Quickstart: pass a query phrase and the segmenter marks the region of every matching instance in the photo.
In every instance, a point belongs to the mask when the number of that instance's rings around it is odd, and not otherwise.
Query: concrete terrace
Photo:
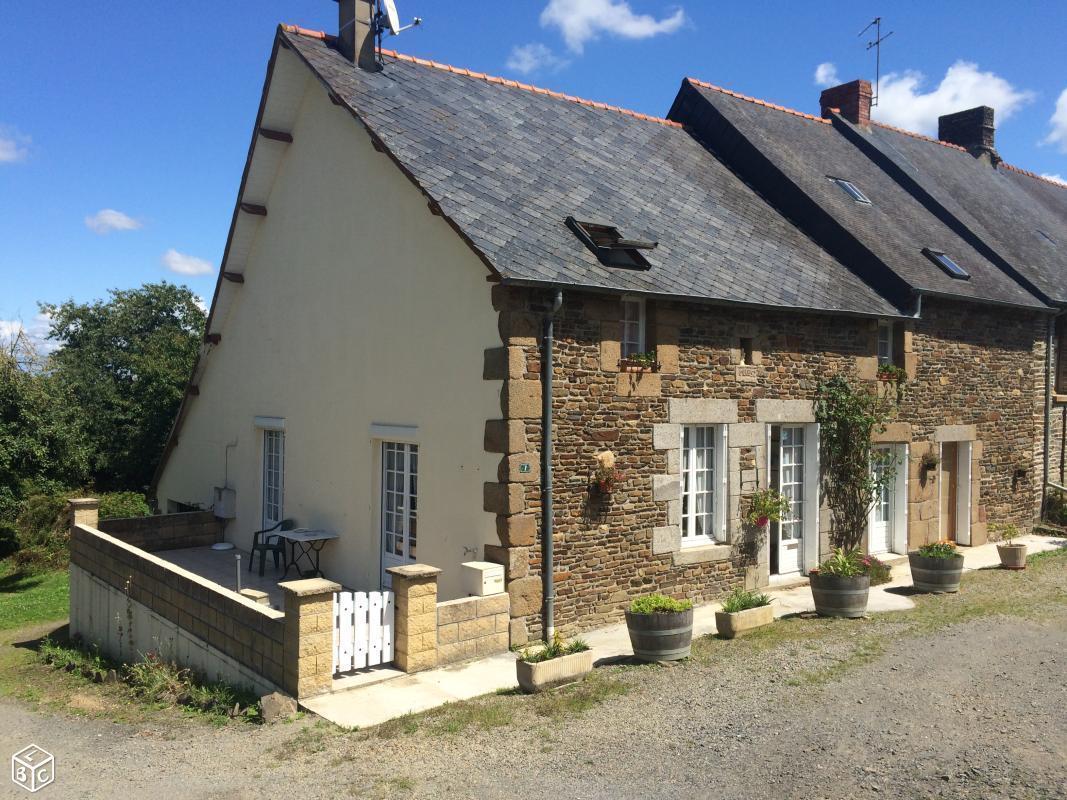
[[[421,712],[449,703],[517,686],[513,653],[503,653],[491,657],[411,674],[388,668],[334,681],[334,692],[304,701],[302,706],[339,726],[351,728],[373,726],[408,713]],[[908,610],[915,604],[904,594],[892,590],[911,585],[911,575],[906,556],[887,559],[893,566],[892,581],[871,589],[868,610],[875,613]],[[625,624],[620,623],[581,634],[593,649],[594,663],[603,663],[626,657],[632,653]],[[815,611],[806,579],[799,579],[795,584],[766,590],[773,597],[775,618]],[[995,544],[989,543],[975,548],[961,548],[965,561],[965,572],[995,567],[1000,563]],[[696,607],[694,614],[694,638],[716,633],[714,614],[721,607],[718,603]],[[1067,547],[1067,539],[1035,535],[1016,540],[1027,545],[1030,554]]]

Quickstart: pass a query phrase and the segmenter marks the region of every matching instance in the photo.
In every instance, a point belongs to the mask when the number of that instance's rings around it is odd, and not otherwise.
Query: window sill
[[[731,545],[723,544],[715,544],[696,547],[684,548],[673,553],[673,566],[682,566],[728,560],[732,556],[733,549]]]
[[[618,365],[619,371],[625,373],[650,373],[659,372],[661,364],[657,363],[651,365],[630,361],[626,359],[621,359]]]
[[[1058,405],[1067,404],[1067,394],[1057,393],[1053,395],[1053,403]]]

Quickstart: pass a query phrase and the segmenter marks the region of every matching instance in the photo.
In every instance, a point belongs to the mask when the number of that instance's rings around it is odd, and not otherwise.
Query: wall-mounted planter
[[[658,372],[660,369],[660,365],[658,362],[650,363],[639,361],[634,361],[627,359],[623,359],[619,361],[619,372],[638,373]]]
[[[774,621],[773,609],[772,605],[766,605],[731,613],[720,611],[716,612],[715,616],[717,632],[721,637],[729,639],[735,638],[755,629],[769,624]]]
[[[591,671],[593,666],[592,651],[587,650],[540,662],[531,663],[518,659],[516,663],[517,680],[521,688],[528,693],[537,693],[552,687],[581,680]]]

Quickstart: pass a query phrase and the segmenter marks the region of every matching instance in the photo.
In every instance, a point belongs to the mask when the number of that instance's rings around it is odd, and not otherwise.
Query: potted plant
[[[953,593],[959,590],[964,561],[963,556],[957,552],[955,543],[950,541],[940,541],[935,543],[925,545],[908,554],[914,588],[921,591],[935,593]]]
[[[870,578],[864,558],[858,549],[846,550],[837,547],[823,563],[808,573],[816,612],[821,616],[856,618],[865,616],[869,597]]]
[[[690,656],[693,620],[692,602],[688,600],[677,600],[661,594],[653,594],[634,599],[625,614],[629,636],[634,654],[640,660],[652,662],[684,659]]]
[[[768,595],[736,587],[724,600],[722,608],[715,616],[717,632],[723,638],[731,639],[757,628],[773,622],[772,600]]]
[[[746,522],[758,528],[764,528],[772,521],[779,521],[788,516],[790,508],[790,500],[775,489],[768,488],[755,491],[748,498],[748,510],[746,516]]]
[[[618,478],[618,472],[615,467],[615,454],[609,450],[598,453],[596,457],[597,465],[593,478],[593,482],[596,492],[603,496],[611,495]]]
[[[658,371],[660,365],[657,361],[655,351],[635,353],[619,360],[620,371],[625,372],[649,372]]]
[[[1017,527],[1011,523],[996,526],[994,531],[999,540],[997,546],[1002,568],[1013,570],[1022,570],[1026,568],[1027,547],[1025,543],[1016,543],[1012,541],[1021,535]]]
[[[925,473],[936,470],[940,463],[940,459],[938,455],[932,452],[927,452],[922,455],[920,462],[920,469]]]
[[[592,653],[587,643],[579,638],[564,643],[557,632],[552,642],[536,648],[524,648],[520,650],[516,662],[517,681],[523,690],[530,693],[537,693],[551,687],[580,680],[593,669]]]
[[[885,382],[895,382],[899,383],[907,381],[907,373],[905,369],[893,364],[886,363],[879,365],[877,372],[878,379]]]

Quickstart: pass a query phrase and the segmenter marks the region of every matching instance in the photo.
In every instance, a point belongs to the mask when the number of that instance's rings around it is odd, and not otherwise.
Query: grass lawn
[[[69,612],[69,576],[67,570],[45,572],[31,575],[14,571],[9,562],[0,562],[0,631],[12,630],[34,624],[65,620]]]

